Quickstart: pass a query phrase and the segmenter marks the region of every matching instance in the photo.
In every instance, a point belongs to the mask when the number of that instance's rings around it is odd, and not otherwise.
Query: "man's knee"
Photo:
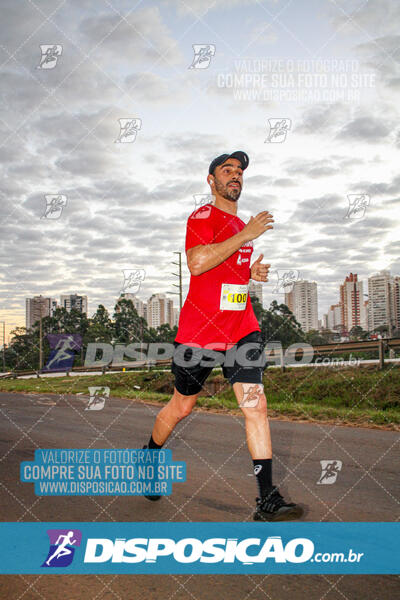
[[[184,401],[180,403],[179,414],[181,420],[191,414],[193,407],[193,405],[186,401]]]
[[[267,402],[265,397],[263,384],[247,383],[238,383],[234,385],[235,391],[238,401],[239,407],[247,414],[255,417],[267,413]]]
[[[188,416],[192,411],[193,407],[196,402],[198,394],[190,395],[191,396],[184,395],[179,392],[175,387],[174,396],[174,403],[176,407],[176,413],[178,420],[180,420]]]
[[[267,403],[266,398],[264,394],[262,394],[254,405],[245,406],[247,405],[241,406],[241,407],[246,416],[257,419],[263,417],[267,415]]]

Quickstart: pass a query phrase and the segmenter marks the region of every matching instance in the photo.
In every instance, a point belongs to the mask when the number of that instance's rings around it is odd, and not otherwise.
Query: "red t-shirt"
[[[253,241],[246,243],[221,264],[197,276],[191,275],[188,295],[181,311],[176,342],[188,345],[212,348],[216,350],[227,350],[248,333],[260,329],[252,307],[248,292],[248,285],[250,277],[250,263],[253,250]],[[206,204],[193,212],[188,218],[185,251],[195,246],[222,242],[239,232],[245,227],[245,223],[238,217],[230,214],[210,204]]]

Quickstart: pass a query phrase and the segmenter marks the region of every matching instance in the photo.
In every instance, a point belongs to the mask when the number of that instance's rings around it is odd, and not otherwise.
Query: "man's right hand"
[[[246,226],[243,228],[242,232],[248,242],[249,241],[254,240],[260,236],[268,230],[273,228],[273,226],[269,224],[274,222],[272,215],[267,211],[263,211],[254,217],[250,217],[250,219]]]

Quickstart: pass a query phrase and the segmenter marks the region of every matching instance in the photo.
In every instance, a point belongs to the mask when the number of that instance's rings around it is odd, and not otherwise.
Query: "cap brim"
[[[241,151],[236,151],[230,154],[226,153],[221,155],[213,160],[210,165],[209,169],[209,173],[213,173],[216,167],[224,164],[229,158],[233,158],[239,161],[243,170],[245,170],[249,163],[249,157],[245,152]]]

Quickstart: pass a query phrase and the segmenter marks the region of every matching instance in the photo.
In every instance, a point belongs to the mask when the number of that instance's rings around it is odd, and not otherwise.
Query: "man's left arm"
[[[250,269],[250,278],[255,281],[264,282],[268,282],[268,277],[269,269],[271,265],[269,264],[262,264],[263,254],[261,254],[253,264]]]

